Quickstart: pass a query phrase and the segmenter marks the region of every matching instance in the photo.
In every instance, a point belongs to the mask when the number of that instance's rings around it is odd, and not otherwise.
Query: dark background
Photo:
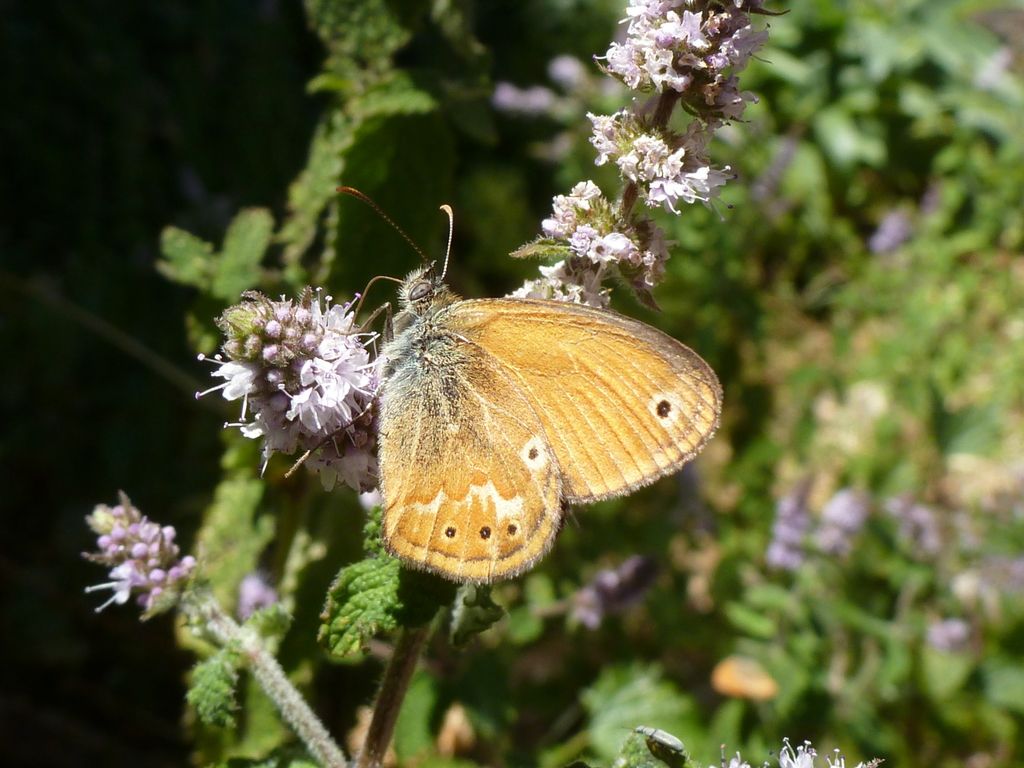
[[[0,27],[0,97],[6,106],[0,125],[2,220],[0,227],[0,347],[8,352],[7,373],[0,382],[2,494],[0,574],[3,674],[0,689],[0,737],[7,765],[183,765],[189,755],[180,724],[189,654],[177,650],[167,616],[140,627],[136,610],[92,612],[106,597],[81,592],[105,574],[78,556],[93,544],[82,519],[97,502],[113,504],[121,487],[150,515],[177,526],[186,545],[217,476],[218,435],[223,413],[191,395],[206,374],[187,345],[182,319],[192,293],[163,279],[154,269],[160,230],[170,222],[216,240],[237,208],[258,203],[280,210],[287,184],[302,166],[319,105],[303,91],[323,55],[298,3],[279,2],[197,2],[123,3],[93,0],[78,3],[3,3]]]

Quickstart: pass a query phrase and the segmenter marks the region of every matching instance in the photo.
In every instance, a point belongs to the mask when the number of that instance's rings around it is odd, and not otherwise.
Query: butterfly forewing
[[[410,356],[387,384],[382,404],[380,461],[384,504],[383,527],[385,546],[394,554],[415,565],[459,581],[487,582],[520,574],[549,549],[561,520],[560,474],[543,427],[524,394],[488,354],[474,345],[451,346],[450,339],[434,338],[421,358]]]
[[[622,494],[674,472],[696,455],[717,428],[721,405],[721,388],[713,371],[695,352],[653,327],[612,312],[575,304],[508,299],[460,301],[451,308],[450,327],[494,357],[518,390],[524,393],[542,424],[561,472],[563,499],[569,502],[585,502]]]

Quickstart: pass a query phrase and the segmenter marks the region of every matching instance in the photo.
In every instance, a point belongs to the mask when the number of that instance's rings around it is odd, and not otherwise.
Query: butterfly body
[[[609,311],[559,302],[522,299],[460,299],[426,269],[412,274],[403,285],[393,339],[385,344],[380,426],[380,462],[385,548],[411,565],[456,581],[488,583],[524,572],[549,549],[561,525],[565,505],[621,495],[675,471],[696,454],[717,427],[722,393],[714,373],[694,352],[654,328]]]

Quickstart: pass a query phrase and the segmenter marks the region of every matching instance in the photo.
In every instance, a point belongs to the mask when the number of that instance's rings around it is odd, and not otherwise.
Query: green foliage
[[[398,626],[397,614],[403,607],[398,596],[400,565],[396,558],[377,556],[344,567],[330,588],[322,617],[323,621],[318,638],[320,642],[332,655],[343,657],[363,653],[370,639],[381,633],[394,631]]]
[[[384,553],[380,540],[380,519],[378,510],[368,520],[365,530],[365,545],[368,558],[343,567],[329,589],[318,636],[319,643],[334,656],[345,657],[365,652],[368,643],[374,637],[404,627],[414,627],[429,623],[442,607],[450,604],[455,595],[455,585],[428,574],[412,571],[401,566],[398,559]]]
[[[610,668],[603,672],[593,685],[582,693],[581,700],[589,715],[588,731],[592,750],[601,759],[611,761],[620,751],[634,753],[633,749],[625,750],[624,745],[628,742],[635,744],[639,735],[631,732],[639,724],[673,733],[688,733],[694,728],[694,703],[669,683],[658,668],[630,665]],[[639,743],[643,745],[643,752],[650,752],[644,739],[640,738]]]
[[[456,596],[452,610],[450,629],[451,642],[457,647],[463,645],[472,637],[486,630],[505,615],[504,609],[492,600],[490,587],[468,584],[460,587]]]
[[[215,768],[320,768],[318,763],[312,760],[303,752],[292,747],[276,749],[270,754],[262,758],[233,758],[217,763]]]
[[[235,726],[235,716],[238,706],[235,690],[238,682],[238,671],[241,661],[238,652],[230,648],[223,648],[196,665],[192,672],[190,687],[187,694],[187,700],[204,724],[225,728],[229,728]]]
[[[158,263],[158,269],[169,279],[197,288],[212,297],[227,302],[234,302],[243,291],[261,283],[260,264],[268,247],[274,223],[269,212],[263,209],[248,209],[239,212],[227,230],[221,252],[214,253],[212,245],[176,227],[166,227],[161,236],[161,250],[165,259]]]

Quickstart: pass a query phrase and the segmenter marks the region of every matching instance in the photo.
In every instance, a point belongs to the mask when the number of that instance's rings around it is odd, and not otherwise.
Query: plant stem
[[[389,746],[400,709],[406,694],[421,651],[429,632],[430,623],[418,627],[402,629],[385,672],[374,707],[371,721],[365,742],[357,760],[357,768],[379,768]]]
[[[240,626],[222,610],[212,596],[207,595],[185,604],[185,610],[222,645],[233,644],[246,659],[249,670],[267,695],[276,705],[282,716],[302,741],[311,755],[325,768],[347,768],[346,758],[327,730],[289,679],[276,659],[266,648],[257,633],[246,627]]]

